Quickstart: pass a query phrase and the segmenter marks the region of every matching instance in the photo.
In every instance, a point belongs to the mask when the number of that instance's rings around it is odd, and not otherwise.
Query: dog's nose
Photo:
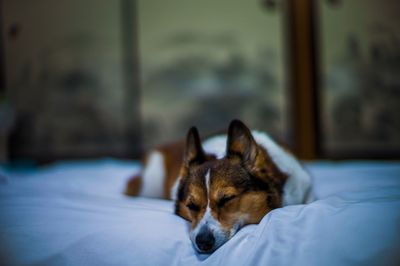
[[[197,247],[202,251],[205,252],[211,251],[213,249],[215,241],[214,235],[213,235],[212,231],[205,227],[203,228],[202,228],[198,234],[195,239]]]

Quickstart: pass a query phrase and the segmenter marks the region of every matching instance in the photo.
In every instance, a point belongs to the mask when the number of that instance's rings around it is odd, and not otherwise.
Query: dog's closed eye
[[[200,206],[192,202],[189,202],[186,206],[188,209],[194,212],[198,212],[200,210]]]
[[[219,200],[217,204],[219,208],[220,207],[221,208],[222,207],[227,203],[233,199],[236,198],[236,195],[226,195],[222,196]]]

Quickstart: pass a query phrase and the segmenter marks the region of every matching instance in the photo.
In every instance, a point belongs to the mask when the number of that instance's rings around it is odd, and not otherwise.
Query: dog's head
[[[197,129],[193,127],[188,132],[185,151],[176,203],[176,213],[191,222],[190,238],[198,252],[212,252],[226,242],[243,226],[247,224],[258,223],[266,213],[275,208],[281,206],[282,187],[286,177],[280,172],[272,162],[266,150],[256,143],[249,129],[241,121],[235,120],[229,125],[226,150],[226,157],[218,159],[204,152]]]

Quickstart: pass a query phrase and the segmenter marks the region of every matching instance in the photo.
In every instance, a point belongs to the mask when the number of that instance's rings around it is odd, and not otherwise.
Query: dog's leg
[[[125,195],[132,196],[139,196],[142,184],[142,176],[140,172],[139,174],[135,175],[128,180],[124,193]]]

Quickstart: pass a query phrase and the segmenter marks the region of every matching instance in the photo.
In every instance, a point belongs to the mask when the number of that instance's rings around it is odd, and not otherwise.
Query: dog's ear
[[[239,120],[234,120],[229,124],[227,143],[227,149],[226,153],[228,157],[233,157],[237,156],[245,163],[250,163],[255,162],[258,152],[258,147],[252,135],[250,130],[248,129],[244,123]]]
[[[267,184],[272,187],[282,187],[287,177],[285,174],[280,171],[272,161],[267,152],[256,143],[250,130],[239,120],[233,120],[229,126],[227,144],[227,157],[236,160],[240,160],[241,163],[251,175]]]
[[[191,127],[187,134],[185,151],[184,153],[184,157],[183,161],[186,166],[189,166],[193,164],[200,164],[206,161],[206,156],[201,144],[200,136],[196,127]]]

